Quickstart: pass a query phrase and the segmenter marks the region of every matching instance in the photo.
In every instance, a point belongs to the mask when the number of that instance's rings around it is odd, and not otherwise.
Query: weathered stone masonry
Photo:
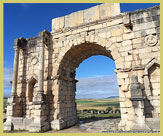
[[[26,39],[22,38],[16,39],[14,43],[15,54],[14,63],[14,72],[12,84],[12,96],[8,99],[7,114],[7,119],[4,125],[4,130],[21,129],[25,129],[34,132],[46,131],[50,129],[62,129],[74,125],[77,121],[75,97],[76,87],[75,70],[83,60],[93,55],[104,55],[114,60],[116,66],[116,70],[119,89],[119,93],[121,116],[121,121],[119,124],[119,129],[126,130],[153,130],[158,129],[157,125],[152,126],[151,124],[154,123],[158,124],[160,119],[160,7],[156,6],[148,9],[139,10],[131,12],[120,13],[120,6],[118,3],[110,4],[105,3],[85,10],[79,11],[63,17],[56,18],[52,20],[52,32],[42,31],[38,36]]]

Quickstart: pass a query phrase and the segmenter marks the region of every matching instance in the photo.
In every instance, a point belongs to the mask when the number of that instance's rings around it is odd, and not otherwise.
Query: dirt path
[[[85,122],[83,122],[75,126],[72,126],[72,127],[57,131],[53,130],[51,130],[44,133],[102,133],[103,131],[116,130],[117,130],[116,127],[117,129],[116,125],[117,126],[120,120],[121,119],[105,119],[101,120],[88,120]],[[27,131],[12,131],[9,133],[30,133]],[[4,112],[3,118],[6,118],[6,114]]]
[[[64,129],[59,131],[54,131],[54,130],[46,132],[44,133],[90,133],[84,129],[79,128],[75,127],[71,127],[71,128]]]

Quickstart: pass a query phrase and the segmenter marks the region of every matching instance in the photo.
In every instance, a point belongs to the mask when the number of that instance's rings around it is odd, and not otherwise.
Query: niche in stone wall
[[[149,79],[150,83],[152,96],[160,96],[160,65],[156,63],[154,63],[148,70]]]
[[[160,93],[160,65],[158,61],[156,60],[158,59],[153,58],[152,60],[148,62],[145,68],[144,75],[145,73],[144,78],[145,92],[146,96],[145,103],[145,114],[146,118],[151,118],[156,117],[156,113],[157,115],[158,117],[158,114],[156,112],[156,102],[155,99],[159,99]],[[159,103],[157,105],[160,106]]]
[[[32,76],[28,82],[28,93],[27,94],[28,102],[32,102],[33,100],[34,94],[35,96],[35,92],[37,85],[37,80],[33,77]]]

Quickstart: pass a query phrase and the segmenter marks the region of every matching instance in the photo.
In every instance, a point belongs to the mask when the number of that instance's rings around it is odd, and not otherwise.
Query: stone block
[[[132,40],[133,44],[137,44],[144,43],[144,37],[139,37],[141,38],[134,39]]]
[[[133,27],[133,31],[137,31],[145,29],[153,28],[157,26],[156,25],[154,21],[153,22],[143,23],[134,25]]]
[[[126,40],[122,42],[122,46],[125,46],[130,45],[131,46],[132,45],[132,41],[130,40]]]
[[[132,61],[133,60],[133,56],[131,55],[127,55],[129,56],[125,56],[125,61]]]
[[[134,37],[135,37],[133,32],[131,33],[123,34],[123,39],[126,40],[134,39]]]
[[[142,31],[138,31],[134,32],[135,38],[138,38],[145,37],[147,34],[145,30],[140,30]]]
[[[52,19],[52,31],[57,31],[55,30],[62,29],[64,26],[64,17],[57,17],[59,18]]]
[[[160,104],[160,100],[153,100],[152,99],[151,104],[156,107],[158,106],[159,108]]]
[[[125,108],[124,112],[123,114],[121,109],[121,120],[126,120],[124,121],[128,120],[128,115],[127,113],[126,115],[127,111]]]
[[[131,68],[132,65],[131,61],[127,61],[129,62],[124,62],[125,66],[125,68]]]
[[[139,49],[139,53],[141,54],[142,53],[150,53],[151,52],[151,48],[149,47],[147,48]]]
[[[94,6],[94,7],[87,9],[83,11],[84,17],[84,23],[88,23],[99,19],[100,18],[99,11],[99,6]]]
[[[128,76],[128,73],[124,72],[119,72],[118,74],[117,72],[117,77],[120,78],[128,78],[129,74]]]
[[[98,24],[96,25],[90,26],[89,29],[90,30],[96,29],[94,30],[102,28],[102,24]]]
[[[23,121],[23,125],[27,130],[29,127],[31,123],[32,125],[33,119],[32,118],[25,118]]]
[[[132,45],[128,45],[124,47],[120,47],[119,50],[120,52],[131,51],[133,49]]]
[[[53,120],[51,123],[51,125],[52,129],[56,130],[60,130],[66,127],[66,122],[63,120]]]
[[[154,46],[156,47],[151,47],[152,52],[155,52],[160,51],[160,46]]]
[[[122,29],[117,27],[118,28],[114,27],[116,28],[111,29],[111,35],[114,36],[118,36],[123,34],[123,30]]]
[[[139,108],[135,108],[134,110],[136,115],[139,116],[143,116],[144,114],[144,109]]]
[[[106,3],[99,5],[100,18],[102,19],[103,18],[114,16],[121,14],[120,13],[120,4],[118,3]]]
[[[153,96],[160,96],[160,89],[156,89],[158,90],[153,90]]]
[[[111,53],[112,57],[113,55],[114,60],[118,59],[120,56],[121,58],[120,54],[117,49],[114,49]]]
[[[118,36],[117,35],[116,40],[118,43],[123,41],[123,39],[122,34],[121,36]]]
[[[122,19],[123,18],[117,18],[119,19],[110,20],[112,21],[108,20],[110,21],[106,23],[106,26],[110,26],[108,27],[120,24],[123,22]]]
[[[145,123],[146,121],[146,123],[149,127],[150,129],[155,130],[160,130],[160,118],[146,118]]]
[[[120,102],[120,107],[122,108],[126,108],[126,103],[124,102]]]
[[[49,130],[50,128],[49,123],[47,122],[41,123],[37,123],[33,122],[29,127],[29,131],[32,132],[38,132],[36,133],[40,132],[44,132]]]
[[[156,89],[160,89],[160,83],[152,83],[152,88]]]
[[[66,15],[65,18],[65,28],[70,27],[72,27],[72,14],[68,14],[70,15]]]
[[[132,107],[132,101],[128,99],[126,99],[126,103],[125,101],[126,105],[126,107]]]
[[[124,93],[125,92],[129,91],[129,85],[127,84],[123,85],[122,84],[121,89]]]
[[[77,11],[79,12],[75,12],[71,14],[72,16],[72,26],[76,26],[83,23],[84,21],[83,22],[84,18],[83,15],[83,11]]]
[[[6,121],[3,126],[4,131],[9,131],[13,130],[14,126],[12,122],[10,121]]]
[[[99,37],[106,38],[106,33],[104,31],[103,33],[99,33],[98,35]]]
[[[106,34],[106,37],[109,38],[111,37],[111,32],[109,30]]]
[[[129,33],[133,31],[128,27],[124,27],[126,26],[122,27],[123,29],[124,34],[125,33]]]
[[[154,108],[154,112],[159,113],[160,113],[160,107],[159,106]]]
[[[119,78],[117,79],[118,81],[118,85],[122,85],[126,83],[125,82],[123,78]]]
[[[152,29],[146,29],[145,31],[147,35],[152,34],[156,34],[156,29],[154,28],[150,28]]]
[[[122,62],[120,63],[116,63],[116,68],[121,68],[119,69],[124,68],[124,63]]]
[[[108,39],[110,40],[109,41],[113,42],[111,43],[116,43],[116,37],[112,37]]]
[[[128,15],[127,11],[123,17],[123,23],[127,28],[129,26],[131,22],[129,14]]]

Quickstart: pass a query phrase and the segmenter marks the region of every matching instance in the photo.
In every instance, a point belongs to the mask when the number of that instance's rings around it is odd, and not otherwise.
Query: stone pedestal
[[[42,101],[40,102],[34,102],[34,111],[35,117],[32,123],[29,128],[30,128],[29,131],[32,132],[44,132],[50,129],[50,125],[48,121],[47,114],[48,114],[47,109],[47,105]]]
[[[53,120],[51,123],[51,128],[55,130],[60,130],[66,127],[66,122],[63,120],[58,120],[60,119],[57,120]]]
[[[132,76],[131,80],[132,82],[130,87],[131,95],[130,101],[131,99],[133,107],[134,108],[135,116],[135,121],[133,122],[133,126],[130,128],[133,130],[150,130],[150,129],[147,125],[145,121],[144,103],[144,99],[141,87],[138,81],[138,77],[136,76]]]
[[[4,121],[4,130],[6,131],[10,131],[14,129],[14,126],[12,120],[13,117],[18,115],[17,112],[17,110],[20,110],[17,108],[18,104],[17,106],[18,101],[18,97],[16,96],[12,96],[9,98],[8,99],[7,114],[7,119],[5,123]]]
[[[8,116],[6,121],[3,126],[4,131],[10,131],[14,129],[14,126],[12,122],[12,117],[10,116]]]

